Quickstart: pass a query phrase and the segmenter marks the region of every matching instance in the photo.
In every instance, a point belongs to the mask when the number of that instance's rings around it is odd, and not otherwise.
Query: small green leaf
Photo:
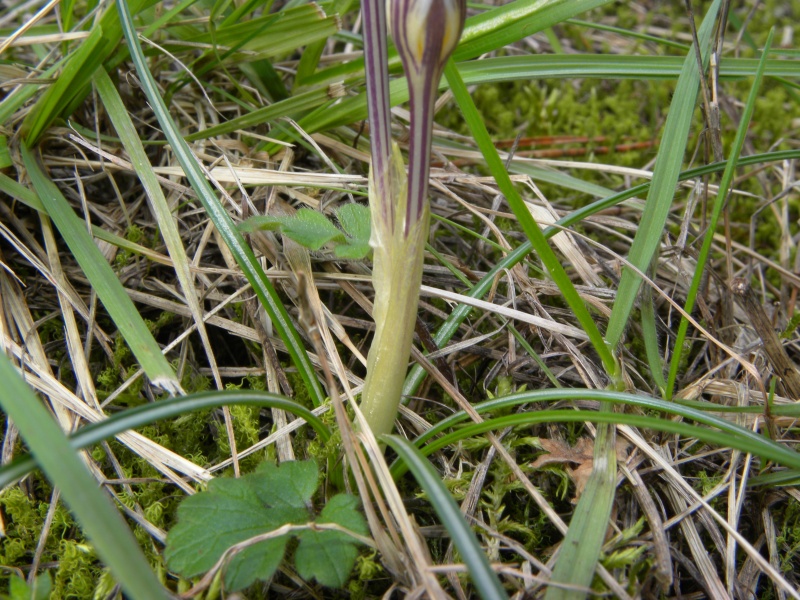
[[[237,226],[238,230],[242,233],[250,233],[267,230],[271,231],[279,229],[283,223],[283,219],[267,215],[256,215],[245,220]]]
[[[28,600],[31,596],[31,591],[25,580],[18,576],[15,575],[10,578],[9,585],[9,600]]]
[[[313,250],[318,250],[327,243],[335,241],[341,243],[346,241],[345,235],[322,214],[311,209],[304,208],[299,210],[294,218],[284,220],[282,227],[283,234],[300,244]]]
[[[355,203],[348,203],[338,209],[336,215],[344,231],[353,242],[369,244],[371,232],[371,217],[369,207]]]
[[[279,467],[272,463],[266,462],[261,464],[252,478],[252,485],[262,502],[276,507],[297,508],[304,508],[308,507],[312,497],[318,486],[318,470],[315,461],[293,461],[285,462]]]
[[[209,485],[208,490],[187,498],[178,509],[178,524],[169,532],[164,556],[170,569],[185,577],[193,577],[208,571],[231,546],[256,536],[274,531],[286,524],[301,525],[313,520],[310,502],[318,486],[319,474],[314,461],[284,462],[279,466],[263,462],[255,472],[237,479],[215,479]],[[301,540],[296,556],[298,571],[306,579],[315,578],[324,585],[342,586],[349,575],[357,555],[356,540],[342,532],[307,530],[298,534]],[[287,543],[293,534],[287,534],[263,541],[246,548],[230,559],[224,574],[225,587],[230,593],[248,587],[258,580],[270,580],[283,559]],[[353,496],[341,495],[334,497],[322,511],[317,523],[336,523],[363,536],[367,533],[365,521],[357,510],[357,501]]]
[[[270,480],[270,473],[259,472],[237,479],[217,479],[210,482],[208,490],[187,498],[178,509],[178,523],[168,534],[165,555],[169,568],[186,577],[197,576],[209,570],[229,547],[250,538],[276,529],[287,523],[305,523],[308,519],[308,512],[304,505],[276,507],[268,503],[283,491]],[[233,592],[244,587],[258,579],[269,579],[282,560],[288,536],[282,536],[250,547],[232,559],[226,573],[226,587]],[[287,462],[283,467],[272,467],[277,471],[289,471],[279,477],[279,482],[299,470]]]
[[[252,545],[241,552],[231,562],[225,572],[224,582],[226,590],[233,592],[247,588],[258,580],[267,580],[272,577],[282,561],[286,546],[289,540],[289,535],[284,535]]]
[[[336,214],[338,220],[347,237],[346,243],[337,246],[333,249],[337,257],[347,259],[358,259],[366,257],[370,253],[371,219],[369,207],[355,203],[350,203],[341,207]]]
[[[329,219],[319,212],[305,208],[301,209],[293,216],[278,217],[267,215],[253,216],[238,225],[238,230],[243,233],[268,230],[281,230],[282,234],[303,246],[312,250],[318,250],[327,244],[332,244],[334,253],[338,257],[344,259],[360,259],[366,257],[372,249],[369,244],[371,225],[369,209],[365,206],[350,202],[335,213],[342,229],[337,228]]]
[[[295,562],[298,573],[306,580],[314,578],[321,584],[330,587],[341,587],[346,583],[357,556],[356,540],[344,533],[330,530],[307,530],[299,535],[300,542],[295,557]],[[352,496],[341,494],[333,497],[323,509],[316,523],[335,523],[351,531],[364,535],[368,532],[366,522],[357,509],[357,499]]]
[[[356,260],[365,258],[371,252],[371,247],[369,244],[359,243],[352,243],[348,242],[348,243],[337,245],[334,249],[334,253],[336,257],[346,260]]]
[[[13,166],[13,160],[10,153],[8,145],[8,140],[6,136],[0,134],[0,169],[4,169]]]

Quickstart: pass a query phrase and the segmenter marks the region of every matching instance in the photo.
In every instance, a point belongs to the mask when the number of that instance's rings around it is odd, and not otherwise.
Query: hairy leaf
[[[370,252],[371,221],[369,207],[355,203],[349,203],[341,207],[336,213],[337,218],[347,237],[347,243],[336,247],[334,252],[338,257],[354,259],[363,258]]]
[[[358,534],[367,534],[366,522],[357,510],[357,501],[353,496],[342,495],[334,496],[315,520],[311,511],[311,499],[317,489],[319,476],[316,463],[311,461],[281,463],[281,467],[265,462],[253,473],[237,479],[215,479],[209,485],[208,490],[187,498],[178,509],[178,523],[168,534],[165,555],[169,568],[185,577],[193,577],[209,571],[231,546],[260,535],[271,533],[285,525],[303,525],[310,522],[335,523]],[[357,555],[357,539],[337,531],[310,529],[295,534],[289,533],[272,537],[249,546],[231,557],[223,572],[227,591],[239,591],[259,580],[270,580],[283,559],[287,544],[294,534],[301,539],[295,558],[298,572],[306,579],[315,578],[324,585],[339,587],[346,582]]]
[[[286,236],[301,245],[312,250],[319,250],[327,245],[332,245],[334,253],[337,257],[345,259],[360,259],[368,255],[371,249],[369,244],[371,228],[370,213],[366,206],[350,203],[341,207],[336,213],[341,229],[337,228],[326,216],[312,209],[302,208],[294,216],[282,216],[260,215],[251,217],[239,225],[238,229],[244,233],[279,230]]]

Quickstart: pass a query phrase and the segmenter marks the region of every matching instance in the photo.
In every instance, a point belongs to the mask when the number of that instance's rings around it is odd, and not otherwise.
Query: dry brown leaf
[[[589,437],[581,437],[573,447],[561,439],[540,439],[540,445],[547,453],[540,456],[530,465],[536,469],[549,464],[566,464],[565,469],[576,488],[575,495],[571,500],[573,504],[577,503],[587,484],[593,468],[593,462],[594,440]],[[618,460],[624,459],[628,445],[624,440],[617,439],[616,452]],[[578,465],[573,468],[570,464]]]

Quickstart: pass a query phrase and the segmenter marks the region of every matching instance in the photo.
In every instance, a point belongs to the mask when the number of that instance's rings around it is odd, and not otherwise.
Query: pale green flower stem
[[[393,236],[389,247],[375,248],[374,259],[373,281],[376,293],[373,314],[376,325],[376,331],[368,357],[367,374],[360,407],[372,432],[377,436],[391,432],[397,414],[408,364],[417,314],[423,262],[423,252],[428,231],[428,210],[407,236],[401,234]]]
[[[423,252],[429,228],[428,178],[435,97],[444,65],[457,43],[463,26],[465,10],[465,0],[391,0],[392,36],[404,66],[410,94],[409,166],[407,176],[399,149],[391,143],[389,125],[388,71],[385,54],[385,8],[381,0],[363,0],[365,56],[369,116],[373,140],[369,195],[372,219],[371,245],[374,250],[373,283],[375,294],[373,313],[376,331],[368,357],[367,374],[360,407],[368,425],[376,437],[392,432],[402,394],[416,321],[423,266]]]

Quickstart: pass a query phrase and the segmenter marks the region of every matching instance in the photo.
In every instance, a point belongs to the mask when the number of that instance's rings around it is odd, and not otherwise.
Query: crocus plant
[[[438,87],[445,64],[456,47],[463,28],[466,8],[465,0],[389,0],[388,9],[391,34],[405,70],[410,96],[410,125],[407,175],[399,148],[391,140],[386,31],[386,7],[382,0],[364,0],[362,5],[368,106],[371,137],[371,164],[369,190],[372,224],[372,245],[374,252],[373,281],[375,296],[373,315],[377,330],[368,357],[367,375],[360,406],[368,424],[376,436],[390,432],[397,414],[412,342],[422,275],[423,252],[429,229],[428,181],[434,106]]]

